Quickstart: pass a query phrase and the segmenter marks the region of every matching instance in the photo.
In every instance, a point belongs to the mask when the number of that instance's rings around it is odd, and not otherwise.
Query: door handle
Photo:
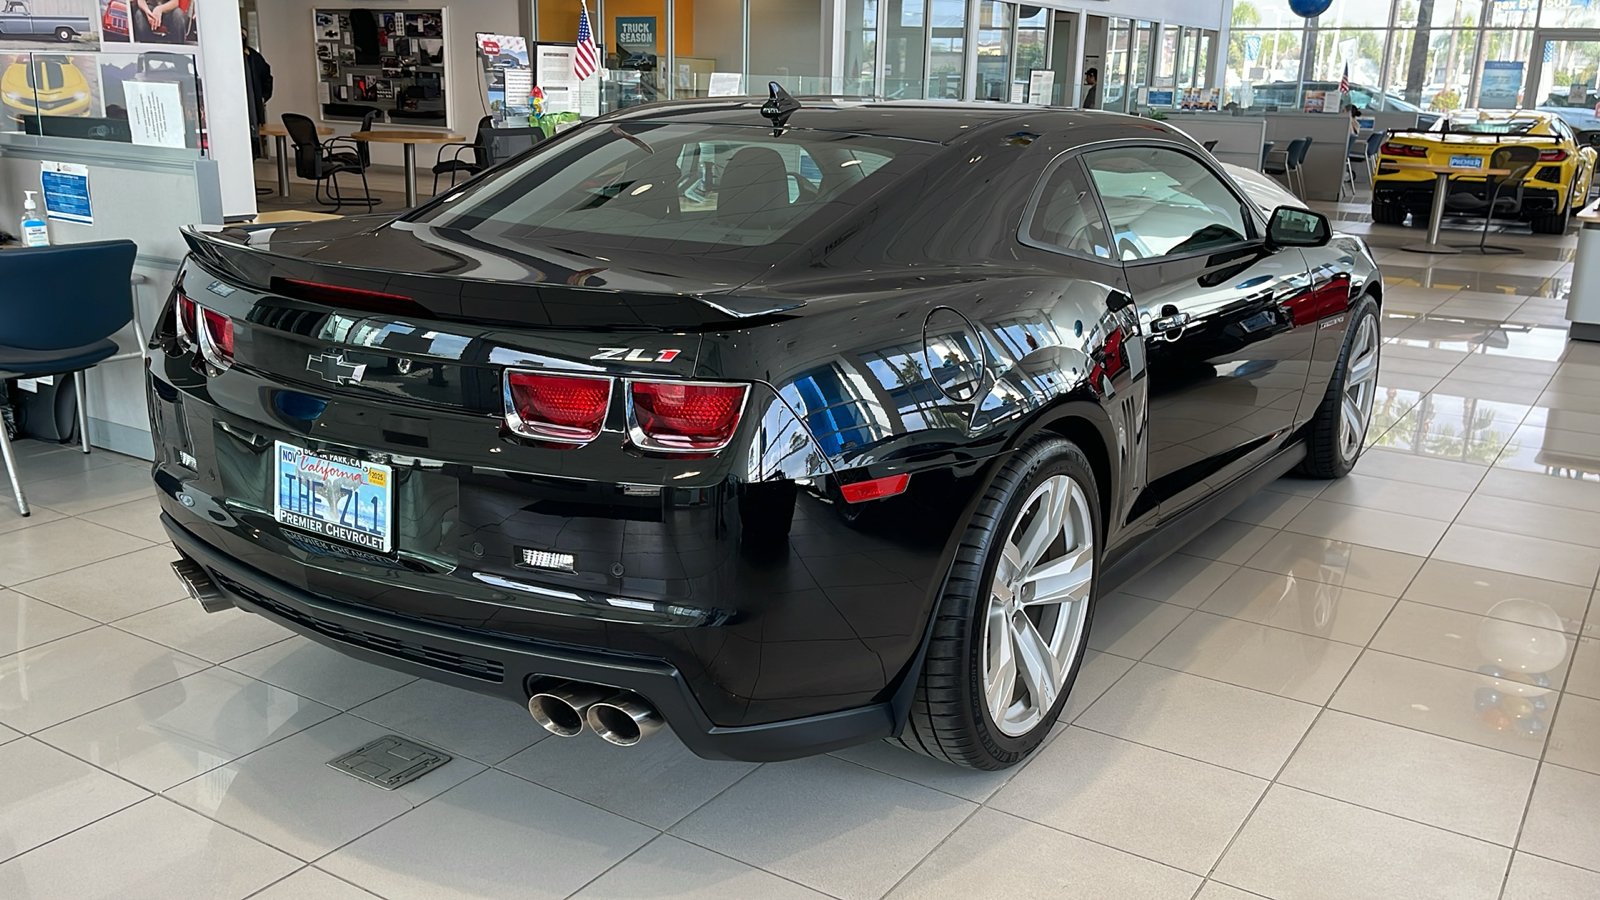
[[[1151,320],[1149,325],[1153,335],[1164,338],[1168,342],[1175,341],[1181,336],[1192,319],[1191,314],[1179,312]]]

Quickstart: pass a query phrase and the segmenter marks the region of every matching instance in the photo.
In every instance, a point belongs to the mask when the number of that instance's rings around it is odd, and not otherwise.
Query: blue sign
[[[1261,35],[1248,35],[1243,42],[1243,51],[1245,60],[1252,62],[1258,59],[1262,47],[1263,39]]]
[[[1160,90],[1151,89],[1147,93],[1147,105],[1153,107],[1171,107],[1174,103],[1174,91],[1170,89]]]
[[[616,16],[615,21],[617,45],[622,49],[633,55],[654,55],[657,51],[657,19],[653,16]]]
[[[86,166],[74,164],[42,162],[41,178],[46,212],[49,218],[89,225],[94,223],[89,191],[88,170]]]
[[[1480,80],[1478,108],[1487,109],[1514,109],[1518,107],[1523,81],[1524,65],[1523,61],[1511,61],[1489,60],[1484,62],[1484,69]]]

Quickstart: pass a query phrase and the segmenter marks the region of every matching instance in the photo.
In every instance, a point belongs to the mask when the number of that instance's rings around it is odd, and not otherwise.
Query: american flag
[[[1350,89],[1348,63],[1345,63],[1343,70],[1343,74],[1339,86],[1339,92],[1342,94],[1348,94]]]
[[[579,81],[585,80],[597,72],[599,57],[598,49],[594,41],[586,3],[583,3],[577,32],[576,51],[574,57],[574,74]]]

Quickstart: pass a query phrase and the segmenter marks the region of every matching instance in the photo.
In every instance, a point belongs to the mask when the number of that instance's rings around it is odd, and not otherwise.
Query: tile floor
[[[1600,346],[1567,344],[1561,317],[1574,241],[1501,235],[1528,248],[1527,256],[1426,258],[1391,249],[1417,232],[1366,227],[1354,207],[1330,207],[1348,229],[1370,233],[1389,275],[1383,391],[1370,451],[1352,477],[1336,484],[1284,479],[1160,567],[1102,602],[1091,652],[1057,733],[1032,761],[1008,774],[959,771],[878,743],[803,761],[758,766],[697,760],[666,732],[630,752],[587,739],[547,739],[518,708],[351,661],[240,611],[203,615],[173,580],[141,463],[24,443],[21,466],[38,510],[26,521],[0,503],[0,793],[0,896],[8,900],[384,898],[1010,898],[1575,900],[1600,896],[1600,537]],[[445,748],[456,760],[402,790],[387,794],[325,768],[334,755],[391,731]]]

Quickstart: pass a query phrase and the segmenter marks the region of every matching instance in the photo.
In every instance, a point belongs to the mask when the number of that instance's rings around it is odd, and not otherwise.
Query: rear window
[[[813,236],[803,225],[835,200],[852,205],[929,153],[934,146],[898,139],[792,129],[776,135],[770,126],[738,126],[691,123],[627,122],[593,129],[587,136],[534,154],[418,219],[421,223],[464,231],[485,239],[547,245],[554,241],[578,242],[583,247],[622,248],[668,253],[747,249],[746,257],[759,258],[760,249]]]
[[[1505,119],[1479,120],[1463,119],[1442,120],[1435,124],[1435,129],[1456,134],[1517,135],[1528,134],[1533,129],[1542,124],[1541,120],[1530,118],[1509,118]]]

